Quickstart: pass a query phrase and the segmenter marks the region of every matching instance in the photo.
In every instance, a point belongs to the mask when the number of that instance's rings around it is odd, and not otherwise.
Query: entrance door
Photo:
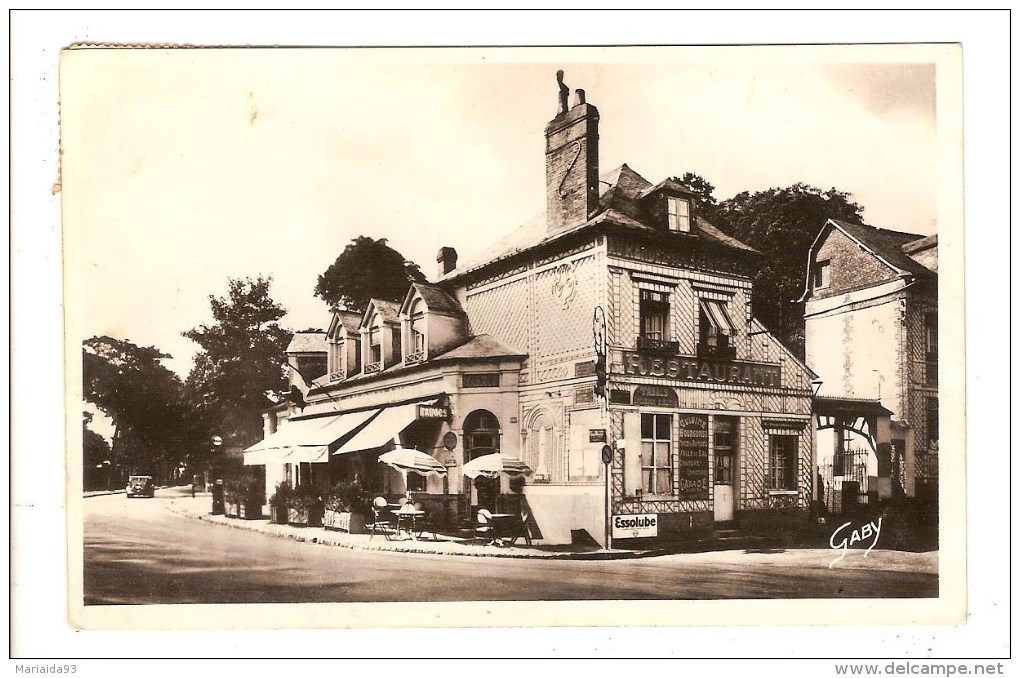
[[[717,523],[734,520],[734,505],[735,501],[734,482],[734,462],[736,455],[736,440],[737,422],[736,418],[716,416],[713,423],[714,474],[714,518]]]

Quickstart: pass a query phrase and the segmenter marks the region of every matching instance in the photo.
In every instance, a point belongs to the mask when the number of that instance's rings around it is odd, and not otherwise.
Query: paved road
[[[895,597],[922,597],[938,595],[937,575],[927,573],[864,569],[827,569],[827,560],[793,552],[765,557],[737,552],[726,554],[683,554],[633,560],[601,561],[560,561],[447,556],[355,550],[298,542],[221,526],[172,513],[166,508],[170,497],[183,494],[183,489],[160,489],[154,499],[127,499],[122,495],[92,497],[84,501],[84,604],[250,603],[513,600],[562,600]]]

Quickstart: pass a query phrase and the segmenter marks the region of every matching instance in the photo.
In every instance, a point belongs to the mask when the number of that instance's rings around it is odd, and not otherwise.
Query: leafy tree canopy
[[[855,202],[851,194],[834,188],[824,190],[801,183],[784,188],[775,188],[754,192],[742,192],[719,204],[712,224],[763,253],[754,279],[753,312],[784,344],[798,355],[803,357],[803,310],[794,303],[803,290],[809,248],[826,220],[832,218],[854,223],[862,223],[863,208]]]
[[[371,297],[395,300],[404,298],[411,281],[425,281],[424,277],[417,265],[405,259],[400,253],[388,246],[386,238],[376,239],[365,236],[359,236],[351,241],[328,269],[319,276],[314,293],[329,305],[332,312],[341,309],[361,312],[365,310]]]
[[[243,445],[251,444],[261,438],[262,427],[261,412],[272,404],[266,393],[279,393],[286,389],[285,351],[292,335],[277,322],[286,314],[286,310],[272,299],[269,293],[271,278],[260,277],[256,279],[228,279],[228,296],[220,298],[213,295],[209,297],[214,323],[197,327],[182,334],[201,346],[187,380],[187,389],[194,406],[209,426],[224,438]]]
[[[163,464],[175,463],[185,458],[190,445],[190,436],[193,429],[188,423],[188,413],[183,401],[183,384],[177,375],[163,365],[162,360],[171,357],[154,347],[140,347],[129,341],[103,336],[83,341],[83,391],[85,400],[94,404],[112,419],[116,428],[113,453],[132,470],[154,472]],[[92,436],[85,435],[87,449],[98,450],[98,444]]]

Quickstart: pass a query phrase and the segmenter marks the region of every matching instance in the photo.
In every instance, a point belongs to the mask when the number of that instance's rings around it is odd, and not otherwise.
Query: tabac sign
[[[676,355],[672,356],[632,350],[620,350],[612,352],[614,360],[611,366],[612,374],[661,377],[686,381],[755,386],[777,387],[781,385],[781,371],[779,365],[742,361],[716,360]]]

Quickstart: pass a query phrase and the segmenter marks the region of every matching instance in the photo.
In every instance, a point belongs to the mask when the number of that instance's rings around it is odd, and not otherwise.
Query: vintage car
[[[137,476],[130,476],[126,489],[128,498],[140,496],[153,498],[155,487],[151,476],[135,475]]]

